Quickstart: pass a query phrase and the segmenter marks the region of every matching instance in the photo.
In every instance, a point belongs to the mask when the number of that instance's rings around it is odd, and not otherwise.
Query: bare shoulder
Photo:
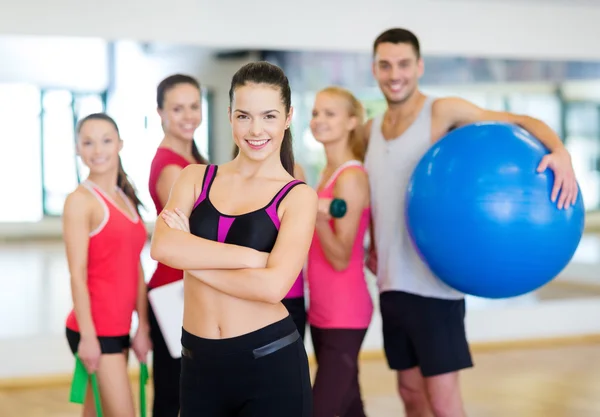
[[[89,215],[92,208],[96,200],[92,192],[82,185],[79,185],[76,189],[67,195],[63,209],[63,216],[82,216]]]
[[[185,167],[180,171],[179,176],[182,180],[188,181],[193,180],[191,181],[202,180],[207,169],[209,165],[199,164],[190,164]]]
[[[163,210],[172,210],[178,208],[188,215],[190,214],[195,200],[198,196],[200,192],[206,171],[207,166],[202,164],[193,164],[187,166],[181,170],[180,174],[176,178],[172,186],[166,203]]]
[[[350,168],[345,170],[337,177],[334,189],[334,197],[344,199],[348,204],[365,207],[369,205],[370,195],[370,191],[368,175],[363,169],[354,169]]]
[[[445,97],[435,99],[432,105],[432,143],[437,141],[451,130],[458,127],[467,121],[476,120],[479,108],[468,101],[458,97]]]
[[[101,204],[91,190],[80,184],[74,191],[67,195],[63,208],[62,219],[62,226],[65,241],[71,241],[74,236],[79,237],[88,234],[91,230],[92,220],[102,212]]]
[[[338,176],[336,181],[335,188],[344,190],[353,191],[355,190],[359,192],[366,188],[367,190],[369,185],[369,180],[367,172],[365,170],[356,168],[347,168]]]
[[[368,180],[368,175],[365,169],[361,168],[361,167],[357,165],[355,166],[351,166],[346,168],[340,173],[336,182],[344,182],[357,184],[358,183],[363,183]]]
[[[200,164],[190,164],[182,169],[177,176],[173,185],[180,189],[182,188],[195,187],[193,188],[202,187],[204,180],[204,178],[207,171],[208,165]]]
[[[485,110],[465,99],[458,97],[446,97],[442,98],[439,98],[434,101],[432,107],[432,114],[434,118],[439,118],[448,121],[456,122],[458,120],[466,119],[471,119],[484,116]]]
[[[435,117],[446,117],[451,116],[454,112],[459,111],[470,104],[467,100],[457,97],[453,97],[452,96],[448,97],[437,98],[433,101],[432,108],[432,115]]]
[[[159,181],[162,179],[170,179],[174,178],[179,175],[184,168],[179,165],[175,164],[169,164],[164,167],[161,171],[159,175]]]
[[[291,189],[287,196],[290,200],[307,199],[318,199],[317,194],[315,190],[306,183],[300,183]]]
[[[318,196],[315,190],[305,183],[302,183],[295,186],[288,192],[287,196],[283,199],[282,204],[284,206],[285,212],[303,212],[307,211],[316,213],[318,201]]]

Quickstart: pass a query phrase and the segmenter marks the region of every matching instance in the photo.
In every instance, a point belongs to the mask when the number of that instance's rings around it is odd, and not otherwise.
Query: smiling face
[[[187,83],[179,83],[165,91],[162,107],[157,110],[162,120],[162,124],[166,134],[179,139],[192,141],[196,130],[202,122],[202,116],[201,97],[200,90],[194,85]]]
[[[274,154],[279,154],[285,131],[289,126],[292,115],[292,108],[287,112],[283,102],[280,89],[276,86],[259,83],[246,83],[245,85],[235,88],[229,113],[234,141],[244,155],[253,160],[258,161],[264,160]]]
[[[90,170],[90,174],[94,174],[98,175],[113,171],[117,171],[119,164],[119,153],[122,148],[122,141],[119,136],[118,131],[112,123],[106,120],[91,119],[84,122],[80,127],[77,140],[77,151],[83,162]]]
[[[310,126],[313,136],[317,141],[323,144],[327,144],[341,140],[347,140],[351,132],[356,126],[357,122],[356,118],[351,113],[351,105],[346,98],[340,94],[336,94],[325,91],[318,93],[314,104]]]
[[[407,100],[418,89],[418,80],[422,76],[424,68],[423,61],[418,56],[413,46],[409,43],[399,43],[383,42],[378,45],[375,53],[373,65],[373,74],[378,84],[388,103],[395,104],[399,104]]]

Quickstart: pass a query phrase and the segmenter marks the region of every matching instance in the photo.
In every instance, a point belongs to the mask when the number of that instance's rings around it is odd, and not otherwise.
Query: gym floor
[[[577,345],[548,348],[539,348],[475,353],[476,368],[463,372],[462,387],[468,416],[477,417],[597,417],[600,413],[600,343],[582,343]],[[17,389],[0,389],[0,415],[4,417],[76,417],[81,415],[80,406],[68,403],[68,386],[64,384],[45,388]],[[395,393],[394,374],[388,370],[383,359],[369,359],[361,362],[361,377],[362,391],[368,417],[404,417],[402,406]],[[150,384],[147,389],[147,396],[151,399],[152,389]]]
[[[73,416],[80,415],[80,407],[68,403],[69,375],[73,368],[73,360],[64,338],[64,320],[71,306],[68,272],[62,244],[58,241],[5,243],[0,245],[0,263],[2,267],[0,301],[0,358],[0,413],[2,417]],[[600,415],[600,331],[597,336],[572,337],[566,342],[559,337],[551,342],[508,344],[485,349],[478,345],[473,347],[476,367],[463,373],[462,384],[468,415],[480,417],[583,417]],[[591,303],[600,305],[600,287],[597,283],[600,263],[600,235],[586,235],[573,261],[566,270],[566,276],[549,285],[522,302],[542,306],[556,300],[572,305]],[[402,407],[395,390],[394,374],[389,371],[379,349],[372,347],[380,345],[380,322],[375,318],[367,338],[364,357],[360,364],[363,395],[370,417],[402,416]],[[472,309],[498,309],[503,307],[496,302],[477,299],[470,303]],[[148,275],[155,266],[145,249],[143,262]],[[147,388],[148,398],[152,396],[152,387],[150,383]],[[375,295],[374,282],[369,281]],[[573,315],[564,319],[571,323]],[[306,350],[311,351],[310,340]],[[511,326],[521,325],[515,321]],[[595,323],[597,318],[589,317]]]

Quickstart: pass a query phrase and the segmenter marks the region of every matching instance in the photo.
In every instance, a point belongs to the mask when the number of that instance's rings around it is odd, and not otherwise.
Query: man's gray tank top
[[[465,295],[449,287],[436,277],[418,255],[410,240],[405,221],[405,198],[409,180],[417,164],[431,146],[431,124],[433,98],[427,97],[422,109],[413,124],[399,137],[386,141],[382,133],[383,115],[373,119],[365,161],[365,167],[370,178],[371,205],[374,227],[374,235],[378,259],[377,281],[380,293],[387,291],[402,291],[422,296],[447,299],[461,299]]]

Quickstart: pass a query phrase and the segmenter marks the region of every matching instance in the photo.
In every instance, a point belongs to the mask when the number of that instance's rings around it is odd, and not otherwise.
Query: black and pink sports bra
[[[215,179],[218,167],[217,165],[209,165],[206,170],[203,181],[201,194],[195,203],[189,218],[189,227],[192,234],[205,239],[247,247],[263,252],[269,253],[274,246],[277,238],[280,222],[277,212],[280,203],[290,190],[303,182],[298,180],[291,181],[282,188],[265,207],[239,215],[226,215],[218,211],[209,198],[210,189]]]

